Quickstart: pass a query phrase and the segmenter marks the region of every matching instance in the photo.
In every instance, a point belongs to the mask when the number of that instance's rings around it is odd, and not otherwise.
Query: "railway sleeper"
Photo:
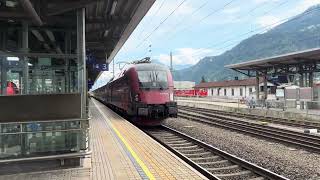
[[[194,153],[187,154],[183,154],[189,158],[205,157],[208,157],[212,155],[211,152],[204,152],[202,153],[192,154]]]
[[[221,160],[210,162],[199,163],[197,164],[207,169],[208,168],[217,168],[229,166],[235,165],[234,164],[227,160],[223,159]]]
[[[179,147],[183,147],[195,145],[193,143],[189,142],[186,143],[175,144],[173,143],[165,143],[167,144],[171,147],[174,148]]]
[[[180,150],[178,151],[184,154],[199,153],[203,153],[207,151],[202,148],[198,148],[196,149]]]
[[[186,150],[198,148],[200,147],[197,145],[193,145],[189,146],[186,146],[173,148],[176,150]]]
[[[209,157],[203,157],[195,158],[191,158],[191,160],[197,163],[214,162],[213,161],[221,160],[221,157],[219,156],[211,156]]]
[[[164,139],[166,141],[173,141],[184,140],[182,138],[178,137],[162,137],[162,139]]]
[[[187,140],[181,139],[182,140],[175,140],[177,141],[174,140],[171,141],[169,140],[164,141],[167,142],[165,143],[170,145],[171,144],[184,144],[188,142]]]
[[[244,171],[244,169],[237,165],[232,165],[223,167],[215,168],[205,168],[213,174],[226,174],[237,173],[243,171]]]
[[[214,175],[222,179],[246,179],[251,178],[256,175],[252,172],[248,170],[244,170],[239,172],[234,173],[222,174],[216,174]]]
[[[255,177],[248,179],[251,180],[266,180],[264,177],[260,176],[259,177]]]

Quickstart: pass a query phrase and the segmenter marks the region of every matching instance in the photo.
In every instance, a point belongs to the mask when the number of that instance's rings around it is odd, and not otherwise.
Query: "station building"
[[[206,90],[208,92],[208,96],[216,97],[218,98],[235,99],[239,99],[254,96],[256,89],[256,80],[253,78],[247,78],[249,79],[237,80],[216,81],[214,82],[205,82],[198,84],[193,88],[198,89]],[[268,90],[269,98],[271,98],[275,93],[276,86],[272,83],[268,82],[267,86]],[[262,81],[260,81],[259,86],[260,91],[263,91],[264,85]]]
[[[258,89],[255,93],[256,99],[264,101],[265,99],[260,97],[261,91],[264,97],[268,98],[268,93],[267,88],[259,89],[258,88],[262,79],[264,88],[268,86],[267,80],[271,77],[276,77],[285,76],[290,80],[292,85],[296,85],[298,88],[282,87],[276,89],[276,96],[281,98],[285,107],[307,109],[320,109],[319,93],[318,86],[315,82],[319,76],[320,68],[320,49],[318,48],[294,52],[276,56],[260,59],[252,60],[236,64],[227,65],[226,67],[245,75],[249,77],[254,77],[256,89]]]

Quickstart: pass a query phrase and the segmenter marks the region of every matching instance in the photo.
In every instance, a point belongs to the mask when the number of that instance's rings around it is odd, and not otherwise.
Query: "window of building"
[[[252,93],[252,88],[249,88],[249,93]]]
[[[212,88],[211,90],[211,94],[213,97],[214,93],[214,90]]]
[[[243,88],[240,88],[240,96],[243,96]]]
[[[232,96],[234,96],[234,89],[231,90]]]
[[[225,88],[224,90],[224,96],[228,95],[227,94],[227,90]]]

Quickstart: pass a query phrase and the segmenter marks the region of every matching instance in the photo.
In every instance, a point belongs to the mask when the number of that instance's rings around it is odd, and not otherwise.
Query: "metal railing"
[[[90,153],[90,135],[89,118],[87,119],[74,119],[42,121],[16,122],[4,123],[0,123],[0,162],[11,162],[19,160],[42,159],[68,156],[81,156]]]

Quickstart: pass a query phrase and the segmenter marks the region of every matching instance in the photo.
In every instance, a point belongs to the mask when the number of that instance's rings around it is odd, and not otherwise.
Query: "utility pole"
[[[172,56],[172,50],[170,53],[170,70],[172,73],[173,70],[173,68],[172,59],[173,61]]]
[[[114,62],[115,60],[114,59],[112,60],[113,64],[113,80],[115,76],[115,68],[114,64],[115,66]]]

